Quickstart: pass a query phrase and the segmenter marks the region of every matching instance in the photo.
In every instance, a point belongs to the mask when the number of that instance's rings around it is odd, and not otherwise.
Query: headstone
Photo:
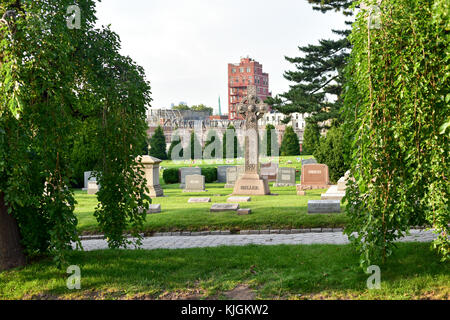
[[[163,161],[157,158],[146,155],[142,156],[137,158],[138,162],[140,160],[143,166],[144,175],[147,182],[146,186],[149,190],[148,196],[152,197],[163,197],[163,190],[160,185],[159,178],[159,164]]]
[[[213,204],[210,209],[210,212],[216,212],[233,211],[237,211],[239,208],[239,204],[235,203],[215,203],[217,204]]]
[[[94,173],[91,171],[86,171],[88,172],[84,172],[84,188],[81,190],[86,191],[88,188],[88,182],[91,181],[96,181],[96,177],[90,176]]]
[[[181,181],[180,186],[181,190],[185,188],[185,180],[187,175],[201,175],[201,168],[197,167],[183,167],[179,169],[180,181]]]
[[[247,97],[243,98],[236,108],[238,112],[245,120],[245,161],[244,174],[235,182],[233,195],[266,195],[270,193],[268,181],[260,176],[259,159],[259,144],[258,121],[268,109],[268,105],[266,104],[257,97],[256,86],[247,86]]]
[[[276,184],[273,186],[277,187],[294,186],[296,185],[296,172],[295,168],[294,168],[283,167],[278,169]]]
[[[329,175],[328,166],[324,164],[307,164],[302,166],[301,179],[301,190],[322,189],[328,189],[330,185],[329,184]]]
[[[99,191],[99,187],[98,186],[97,181],[89,181],[88,183],[87,194],[91,194],[89,195],[95,194]]]
[[[146,209],[146,213],[148,214],[161,213],[161,204],[150,204],[149,207],[149,209]],[[142,212],[143,209],[141,208],[139,208],[139,212]]]
[[[251,209],[247,208],[243,209],[245,208],[240,208],[242,209],[238,209],[237,212],[238,215],[246,215],[251,214]]]
[[[261,177],[268,180],[269,182],[276,181],[277,177],[278,164],[270,162],[271,163],[261,164],[261,167],[260,172]]]
[[[300,184],[296,184],[296,189],[298,197],[299,196],[305,196],[306,194],[306,190],[305,192],[302,188],[302,185]]]
[[[227,169],[232,167],[234,166],[218,166],[217,169],[217,181],[221,183],[226,183],[227,181]]]
[[[340,178],[337,185],[338,191],[344,191],[346,190],[346,186],[347,182],[350,177],[350,171],[347,171],[344,176]]]
[[[302,164],[302,166],[308,164],[317,164],[317,160],[313,158],[309,158],[307,159],[303,159],[301,160]]]
[[[342,200],[342,199],[345,195],[345,191],[339,191],[337,185],[333,185],[325,193],[321,195],[321,200]]]
[[[341,211],[340,205],[340,201],[338,200],[312,200],[308,201],[308,213],[340,213]]]
[[[227,168],[226,173],[226,183],[224,187],[227,188],[234,188],[235,183],[244,173],[244,166],[232,166],[229,168]]]
[[[188,201],[188,203],[207,203],[211,202],[211,198],[205,197],[202,197],[198,198],[190,198]]]
[[[186,179],[185,184],[185,188],[182,192],[205,192],[205,176],[196,174],[194,175],[188,175],[184,178]]]
[[[227,202],[249,202],[251,201],[251,197],[239,197],[235,196],[233,197],[229,197],[227,200]]]

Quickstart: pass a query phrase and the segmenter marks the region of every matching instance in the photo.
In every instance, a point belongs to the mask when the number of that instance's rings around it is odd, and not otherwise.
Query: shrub
[[[208,167],[206,168],[202,168],[201,171],[202,175],[206,176],[205,177],[205,183],[212,183],[217,181],[217,168],[213,167]]]
[[[165,138],[163,130],[161,126],[158,126],[155,131],[153,135],[150,139],[150,146],[149,155],[157,158],[161,160],[167,160],[168,158],[166,151],[166,145]]]
[[[319,145],[320,135],[320,131],[319,127],[317,123],[313,123],[307,122],[304,133],[304,135],[302,147],[302,154],[307,155],[313,155],[316,149]]]
[[[329,174],[331,182],[335,183],[342,177],[349,168],[349,166],[345,163],[345,159],[344,154],[346,149],[344,143],[344,138],[343,133],[341,128],[337,127],[332,127],[327,133],[326,137],[321,137],[318,145],[315,149],[314,156],[316,160],[320,163],[326,164],[329,169]]]
[[[299,155],[300,151],[299,140],[297,135],[294,131],[292,127],[293,126],[288,126],[284,134],[282,141],[281,148],[280,147],[281,156],[292,156]]]
[[[165,184],[169,184],[180,183],[179,178],[178,171],[179,173],[179,168],[168,168],[163,171],[163,179],[165,183]]]
[[[181,140],[180,136],[176,133],[175,132],[172,136],[172,138],[170,146],[168,152],[168,159],[171,160],[182,158],[183,158],[184,154],[184,152],[183,148],[180,149],[178,155],[174,154],[172,156],[173,150],[178,144],[181,144]]]

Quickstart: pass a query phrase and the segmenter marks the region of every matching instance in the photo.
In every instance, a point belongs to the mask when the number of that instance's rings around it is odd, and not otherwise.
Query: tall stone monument
[[[245,160],[244,173],[236,182],[234,188],[233,195],[266,195],[270,193],[268,182],[267,180],[261,178],[260,172],[259,155],[259,144],[258,121],[268,109],[268,106],[257,97],[256,88],[255,86],[248,86],[247,91],[247,97],[243,99],[237,108],[238,113],[244,117],[245,121]]]
[[[147,186],[149,190],[149,196],[153,198],[154,197],[163,197],[163,190],[160,185],[159,178],[159,164],[163,161],[149,155],[145,155],[141,157],[144,174],[145,172],[145,178],[147,182]]]

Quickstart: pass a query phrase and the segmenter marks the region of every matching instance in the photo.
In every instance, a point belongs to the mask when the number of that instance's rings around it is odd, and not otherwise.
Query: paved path
[[[205,247],[230,246],[240,246],[253,244],[260,245],[276,245],[285,244],[289,245],[310,244],[349,244],[348,237],[341,232],[324,232],[322,233],[289,234],[239,235],[218,235],[196,236],[178,236],[156,237],[148,237],[143,239],[142,249],[175,249]],[[398,240],[401,242],[430,242],[434,240],[436,236],[431,231],[417,230],[412,230],[411,235]],[[87,251],[95,250],[108,249],[107,244],[105,240],[82,240],[83,249]]]

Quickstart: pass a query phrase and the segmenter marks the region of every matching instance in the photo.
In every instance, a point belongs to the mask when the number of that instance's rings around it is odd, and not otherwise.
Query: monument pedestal
[[[147,186],[149,189],[149,196],[152,197],[163,197],[164,195],[163,189],[162,189],[160,185],[157,185],[153,186]]]
[[[258,174],[254,173],[244,173],[241,178],[236,181],[234,188],[233,195],[268,195],[270,192],[269,186],[267,180],[261,178]]]

